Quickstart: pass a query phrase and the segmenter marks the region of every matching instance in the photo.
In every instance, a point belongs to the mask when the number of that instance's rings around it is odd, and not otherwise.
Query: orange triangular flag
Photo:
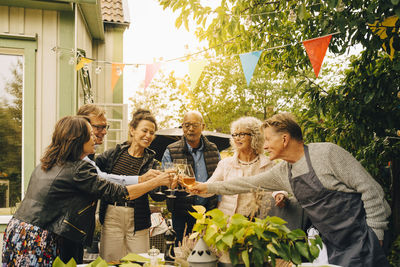
[[[111,88],[113,92],[115,86],[119,79],[122,74],[125,64],[113,63],[112,64],[111,82]]]
[[[321,37],[304,41],[303,40],[303,44],[305,48],[315,73],[315,74],[317,78],[324,58],[331,39],[332,35],[328,35],[328,36]]]

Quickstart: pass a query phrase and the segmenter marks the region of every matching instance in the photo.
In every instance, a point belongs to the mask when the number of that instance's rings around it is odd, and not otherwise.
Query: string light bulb
[[[397,94],[397,96],[400,100],[400,90]]]
[[[100,67],[99,65],[97,68],[96,66],[95,73],[96,75],[97,73],[97,75],[101,73],[102,69],[101,65]]]
[[[297,16],[294,10],[292,8],[289,13],[288,20],[291,22],[296,22]]]
[[[400,136],[400,130],[397,130],[397,135]]]
[[[69,65],[74,65],[75,61],[74,57],[71,57],[68,62]]]
[[[89,65],[86,63],[85,62],[83,69],[86,73],[87,72],[89,71]]]

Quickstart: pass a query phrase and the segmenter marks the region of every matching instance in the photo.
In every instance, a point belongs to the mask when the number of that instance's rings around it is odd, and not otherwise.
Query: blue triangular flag
[[[239,55],[241,60],[242,66],[245,76],[247,83],[247,85],[249,85],[254,72],[256,66],[260,56],[263,50],[258,50],[260,51],[256,51],[242,54]]]

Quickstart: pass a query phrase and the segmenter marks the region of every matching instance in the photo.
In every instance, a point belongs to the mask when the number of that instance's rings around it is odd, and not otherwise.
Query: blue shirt
[[[112,174],[106,173],[101,171],[94,161],[93,161],[88,157],[86,156],[83,160],[88,162],[93,165],[96,169],[99,177],[109,181],[115,183],[126,186],[129,185],[138,184],[138,176],[128,176]]]
[[[206,182],[209,177],[207,172],[206,165],[204,158],[204,145],[202,141],[201,142],[200,148],[194,149],[186,142],[186,146],[187,146],[189,152],[193,158],[194,162],[194,169],[196,181],[202,182]],[[170,153],[168,149],[166,149],[162,158],[162,163],[164,166],[165,162],[172,162],[172,159]],[[208,201],[204,198],[197,196],[196,197],[196,204],[203,205]],[[220,155],[219,158],[220,160]]]

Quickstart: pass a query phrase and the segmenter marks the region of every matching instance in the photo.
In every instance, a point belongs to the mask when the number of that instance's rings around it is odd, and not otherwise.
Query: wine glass
[[[155,192],[155,194],[160,195],[164,195],[166,194],[162,192],[162,186],[159,186],[157,192]],[[164,171],[163,167],[161,165],[157,165],[155,168],[155,169],[160,171]]]
[[[187,164],[187,160],[185,159],[174,159],[173,161],[174,167],[177,173],[178,177],[182,177],[184,175]],[[185,192],[185,191],[178,183],[178,186],[177,191],[181,192]]]
[[[173,163],[169,162],[165,162],[163,166],[164,168],[164,170],[175,170],[174,165]],[[176,198],[175,193],[174,195],[175,189],[171,189],[171,186],[169,186],[169,188],[164,191],[169,192],[169,194],[165,197],[172,198]],[[177,176],[175,174],[174,180]]]
[[[189,163],[189,165],[186,165],[186,167],[185,172],[183,177],[182,182],[185,187],[189,189],[195,184],[196,180],[195,179],[195,175],[192,167]]]

